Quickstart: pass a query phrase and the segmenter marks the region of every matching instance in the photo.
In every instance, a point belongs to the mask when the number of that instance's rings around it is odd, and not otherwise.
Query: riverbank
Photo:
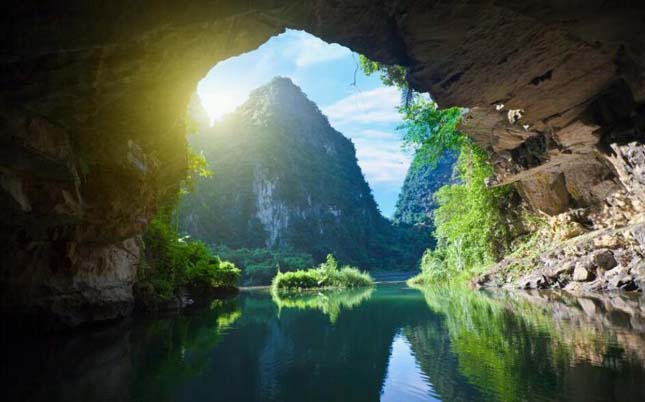
[[[645,223],[632,223],[619,228],[607,228],[583,233],[569,237],[573,233],[570,228],[575,227],[570,221],[565,233],[560,233],[552,240],[541,239],[524,252],[506,257],[491,269],[475,278],[472,283],[476,287],[528,289],[563,289],[573,293],[590,293],[612,291],[641,292],[645,289]]]

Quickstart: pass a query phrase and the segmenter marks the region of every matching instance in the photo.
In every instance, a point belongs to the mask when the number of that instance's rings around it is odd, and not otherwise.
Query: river
[[[229,401],[352,401],[422,401],[645,401],[645,303],[637,297],[609,296],[574,298],[556,292],[528,293],[488,293],[463,289],[418,290],[396,283],[358,290],[312,293],[281,298],[261,289],[243,291],[235,298],[177,314],[133,320],[108,327],[38,339],[4,337],[1,382],[5,401]]]

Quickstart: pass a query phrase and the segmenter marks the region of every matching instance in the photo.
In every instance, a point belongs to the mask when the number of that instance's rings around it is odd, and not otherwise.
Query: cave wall
[[[66,325],[122,317],[132,307],[132,290],[141,243],[138,239],[160,200],[175,192],[185,169],[184,112],[198,81],[218,61],[254,49],[286,28],[303,29],[329,42],[337,42],[378,61],[407,65],[411,84],[419,91],[429,91],[441,106],[469,106],[462,129],[498,157],[499,181],[516,184],[532,205],[552,214],[581,203],[592,203],[622,185],[606,156],[611,142],[643,141],[645,83],[645,15],[638,1],[474,1],[451,2],[411,0],[322,0],[299,2],[282,0],[169,2],[152,0],[97,2],[74,0],[61,4],[10,0],[0,18],[2,24],[0,74],[0,223],[0,308],[4,314],[41,316]],[[520,110],[520,120],[508,120],[511,110]],[[596,193],[579,190],[591,184],[600,186]]]

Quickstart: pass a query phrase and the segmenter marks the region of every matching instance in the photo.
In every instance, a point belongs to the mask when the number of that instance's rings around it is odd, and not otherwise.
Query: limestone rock
[[[520,279],[520,289],[543,289],[548,287],[549,281],[545,276],[540,273],[536,273]]]
[[[583,282],[591,280],[593,278],[593,274],[589,271],[589,269],[581,264],[577,264],[573,272],[573,276],[572,278],[574,281]]]
[[[549,276],[554,279],[558,278],[564,275],[572,274],[574,270],[575,266],[575,262],[571,261],[566,262],[557,264],[557,265],[549,271]]]
[[[529,179],[523,180],[518,183],[518,189],[522,195],[532,207],[551,215],[555,215],[563,212],[567,210],[570,204],[570,196],[566,188],[564,177],[562,174],[543,173]]]
[[[592,258],[593,262],[597,267],[602,269],[607,270],[614,268],[618,264],[612,252],[608,250],[601,250],[593,254]]]

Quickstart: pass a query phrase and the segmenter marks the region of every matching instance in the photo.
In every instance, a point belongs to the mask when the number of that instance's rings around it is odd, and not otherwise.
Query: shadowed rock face
[[[502,156],[498,169],[501,181],[515,182],[532,205],[555,214],[573,205],[597,203],[620,186],[613,166],[603,155],[611,142],[642,141],[645,55],[643,14],[638,2],[568,1],[462,2],[458,5],[435,1],[344,1],[322,0],[308,2],[264,1],[131,2],[66,2],[65,6],[29,1],[9,2],[0,18],[4,32],[0,40],[0,128],[0,262],[0,304],[4,312],[52,317],[67,324],[118,317],[128,312],[139,251],[137,239],[161,199],[175,192],[186,166],[184,118],[186,106],[198,80],[217,62],[253,49],[287,27],[306,30],[327,41],[341,43],[376,60],[409,66],[409,79],[417,90],[430,92],[441,106],[461,105],[471,108],[462,128],[479,143]]]

